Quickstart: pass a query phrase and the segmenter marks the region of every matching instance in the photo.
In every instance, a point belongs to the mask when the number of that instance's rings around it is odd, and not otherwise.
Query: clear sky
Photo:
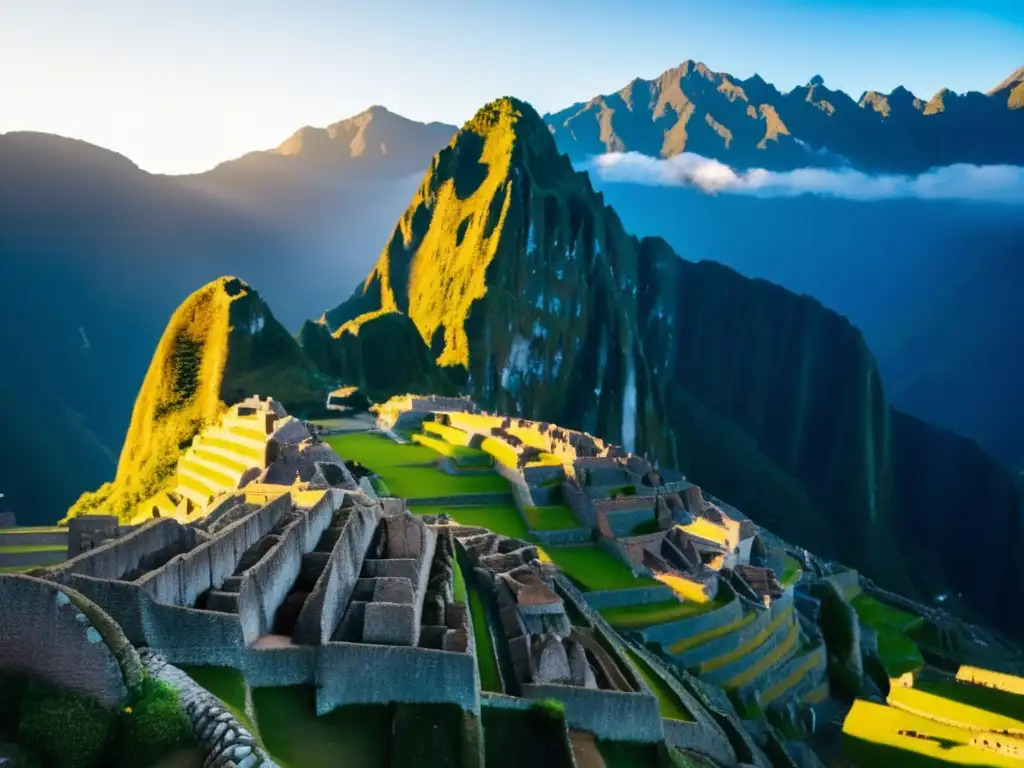
[[[378,103],[411,118],[461,124],[484,102],[507,93],[528,100],[542,113],[617,89],[637,76],[650,78],[690,57],[742,78],[757,72],[785,91],[821,73],[827,85],[857,95],[868,89],[888,91],[900,83],[926,98],[945,85],[956,91],[987,90],[1024,63],[1024,0],[619,0],[362,0],[9,0],[0,0],[0,131],[39,130],[79,138],[121,152],[149,171],[171,173],[198,172],[246,151],[274,147],[303,125],[324,126]]]

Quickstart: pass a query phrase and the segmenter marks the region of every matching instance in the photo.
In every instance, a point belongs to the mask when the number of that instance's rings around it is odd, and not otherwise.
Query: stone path
[[[189,720],[199,747],[205,755],[203,763],[204,768],[279,768],[259,746],[251,733],[239,723],[218,698],[191,679],[188,675],[148,649],[142,649],[139,654],[144,666],[153,677],[166,683],[179,692],[182,706]]]
[[[580,768],[608,768],[605,761],[599,750],[596,739],[593,734],[581,731],[569,730],[569,736],[575,758],[576,766]]]

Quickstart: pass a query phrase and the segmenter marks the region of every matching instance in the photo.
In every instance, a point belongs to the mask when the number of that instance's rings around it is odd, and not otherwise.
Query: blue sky
[[[652,77],[690,57],[742,78],[757,72],[784,90],[806,82],[818,72],[829,86],[858,95],[867,88],[888,91],[900,83],[926,98],[944,85],[957,91],[989,89],[1024,62],[1024,0],[830,2],[826,0],[627,0],[441,0],[285,1],[253,0],[0,0],[0,132],[27,128],[80,138],[123,153],[149,171],[172,173],[200,171],[250,150],[276,146],[302,125],[325,125],[379,103],[414,119],[461,123],[490,98],[510,94],[529,100],[541,113],[620,88],[635,76]]]

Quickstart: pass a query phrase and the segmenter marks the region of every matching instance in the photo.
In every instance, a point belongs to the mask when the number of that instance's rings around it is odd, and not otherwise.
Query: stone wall
[[[597,528],[597,521],[591,500],[574,484],[568,480],[561,485],[564,501],[570,507],[576,516],[583,524],[592,529]]]
[[[336,506],[340,501],[336,494],[328,491],[313,508],[303,513],[283,531],[279,541],[272,546],[259,561],[242,574],[238,602],[239,617],[247,645],[271,631],[275,615],[300,573],[303,554],[314,549],[325,529],[329,526]],[[290,504],[290,496],[281,497]]]
[[[315,684],[318,646],[293,646],[258,648],[246,648],[243,654],[241,668],[250,687],[273,687]]]
[[[756,638],[774,621],[791,609],[793,602],[793,590],[787,590],[780,599],[773,602],[770,608],[760,611],[753,621],[735,631],[712,639],[671,657],[683,666],[690,668],[733,651]]]
[[[575,529],[553,530],[542,530],[528,529],[529,535],[535,538],[542,544],[546,546],[561,546],[577,544],[585,544],[591,542],[591,531],[586,528],[573,528]]]
[[[739,620],[743,614],[743,607],[738,598],[734,598],[723,606],[695,616],[685,617],[671,622],[655,625],[638,630],[645,643],[660,643],[663,647],[667,647],[689,636],[701,634],[715,628],[727,625]]]
[[[859,576],[857,571],[852,569],[848,569],[822,578],[822,580],[830,583],[835,586],[844,599],[848,601],[858,594],[861,590]]]
[[[114,539],[94,549],[69,560],[59,568],[63,572],[114,580],[121,578],[130,571],[144,565],[147,559],[162,557],[166,552],[190,550],[197,542],[196,533],[173,519],[161,518],[148,522],[126,536]]]
[[[533,700],[552,698],[561,701],[565,707],[565,719],[569,728],[588,731],[603,739],[652,743],[664,740],[664,730],[657,699],[650,693],[629,693],[607,690],[599,690],[555,684],[522,684],[522,697]]]
[[[325,714],[340,706],[351,704],[378,704],[392,702],[417,703],[454,703],[478,715],[480,709],[478,673],[475,658],[468,653],[456,653],[430,649],[340,642],[329,642],[318,649],[316,678],[317,682],[317,714]]]
[[[674,599],[674,593],[670,587],[663,585],[627,589],[595,591],[584,593],[584,597],[587,603],[595,609],[636,605],[649,602],[655,602]]]
[[[121,663],[104,636],[111,635],[111,641],[125,652],[134,653],[118,628],[98,606],[68,587],[26,576],[0,575],[0,672],[42,680],[77,695],[91,697],[108,706],[118,706],[127,696],[130,681],[126,681]]]
[[[291,508],[291,496],[287,493],[272,502],[246,514],[220,531],[212,540],[203,543],[191,550],[174,557],[163,566],[152,571],[138,580],[137,584],[159,602],[184,606],[194,605],[199,596],[208,589],[219,587],[233,573],[245,551],[268,533]]]
[[[231,714],[220,700],[190,678],[187,674],[168,663],[158,655],[148,651],[142,651],[142,659],[147,669],[153,677],[166,683],[179,693],[181,705],[188,719],[197,742],[205,757],[204,765],[214,768],[229,766],[236,768],[277,768],[275,764],[257,743],[253,735]]]
[[[62,550],[53,550],[51,551],[29,551],[0,553],[0,568],[23,568],[31,566],[43,567],[60,563],[66,559],[66,552]]]
[[[69,536],[67,528],[59,531],[37,531],[29,532],[9,531],[0,529],[0,547],[35,546],[67,546]]]
[[[376,507],[355,506],[349,513],[342,533],[333,547],[327,564],[302,608],[296,624],[295,637],[296,642],[320,645],[331,639],[341,620],[361,571],[364,559],[382,515]]]
[[[733,678],[746,672],[758,664],[780,646],[787,641],[792,632],[796,631],[794,627],[795,623],[793,617],[781,623],[764,641],[741,656],[711,671],[701,674],[701,678],[710,683],[718,685],[722,685]]]

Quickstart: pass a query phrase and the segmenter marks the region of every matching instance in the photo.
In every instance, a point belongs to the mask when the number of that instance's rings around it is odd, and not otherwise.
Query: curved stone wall
[[[204,765],[219,768],[226,766],[237,768],[278,768],[276,764],[258,744],[254,736],[230,713],[219,699],[197,683],[181,670],[171,665],[157,654],[144,649],[141,653],[143,663],[151,676],[166,683],[179,693],[181,705],[189,720],[194,735],[205,756]]]
[[[118,706],[125,700],[129,688],[139,682],[138,657],[114,621],[96,605],[70,588],[27,576],[0,575],[0,672],[38,679],[75,694],[93,698],[107,706]]]

